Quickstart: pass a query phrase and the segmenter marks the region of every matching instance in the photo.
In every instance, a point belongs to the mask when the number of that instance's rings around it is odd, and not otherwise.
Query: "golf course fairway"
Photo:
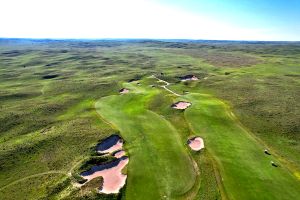
[[[264,154],[264,147],[259,143],[234,119],[233,114],[229,111],[227,107],[223,102],[208,95],[194,94],[189,94],[183,98],[192,102],[192,107],[185,111],[185,118],[189,123],[194,132],[200,135],[204,140],[207,148],[214,156],[221,174],[224,187],[229,199],[243,200],[264,199],[276,199],[284,200],[299,199],[300,195],[300,183],[294,175],[287,170],[286,166],[280,163],[275,157]],[[280,165],[276,168],[270,164],[271,160]]]
[[[114,95],[102,98],[95,105],[98,113],[114,128],[120,132],[125,141],[125,146],[129,153],[128,177],[126,189],[126,199],[179,199],[192,188],[195,183],[197,175],[190,156],[181,139],[179,134],[169,121],[162,116],[147,109],[147,103],[162,90],[143,87],[137,87],[132,84],[124,83],[126,87],[130,88],[131,93],[124,95]],[[223,189],[223,198],[248,200],[259,199],[297,199],[300,195],[300,189],[299,180],[275,157],[264,154],[264,146],[257,141],[235,118],[227,106],[221,101],[209,95],[192,93],[177,98],[176,100],[183,100],[191,102],[192,106],[184,111],[184,116],[192,132],[204,139],[207,149],[214,157],[221,179],[219,184]],[[271,166],[271,161],[278,163],[278,167]]]
[[[191,159],[186,148],[181,142],[180,135],[172,125],[160,115],[146,109],[146,103],[159,90],[153,90],[150,92],[139,91],[134,93],[131,87],[131,93],[124,95],[114,95],[102,98],[95,105],[98,113],[116,129],[119,130],[125,141],[125,147],[129,154],[129,162],[127,172],[128,176],[126,190],[126,199],[177,199],[192,188],[196,179],[196,172]]]

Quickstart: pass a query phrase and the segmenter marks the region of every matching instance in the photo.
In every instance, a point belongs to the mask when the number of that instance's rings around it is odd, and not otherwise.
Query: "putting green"
[[[234,118],[232,114],[223,102],[207,95],[193,94],[188,94],[184,100],[192,101],[192,106],[185,111],[185,116],[192,129],[204,139],[206,148],[213,154],[217,162],[222,177],[222,181],[226,192],[229,199],[245,200],[264,199],[277,199],[284,200],[299,199],[300,195],[300,182],[293,174],[289,172],[285,166],[280,164],[278,160],[272,156],[268,156],[264,154],[264,147],[253,138]],[[279,167],[274,167],[270,165],[271,160],[279,164]]]
[[[115,95],[102,98],[95,105],[98,113],[106,120],[112,124],[116,129],[120,130],[122,136],[125,140],[125,147],[129,153],[128,175],[126,191],[126,199],[176,199],[191,189],[195,183],[196,173],[191,159],[188,153],[187,149],[181,141],[179,134],[171,124],[161,116],[153,112],[146,109],[146,105],[153,95],[157,94],[160,90],[151,89],[147,90],[143,89],[137,89],[133,86],[129,84],[124,85],[130,89],[130,93],[125,95]]]

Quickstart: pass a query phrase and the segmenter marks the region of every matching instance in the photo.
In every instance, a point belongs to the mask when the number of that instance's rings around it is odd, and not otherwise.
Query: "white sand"
[[[192,80],[193,81],[200,80],[195,76],[190,77],[192,78],[187,78],[180,80],[183,81],[187,81]]]
[[[92,174],[87,176],[83,176],[84,179],[87,179],[87,182],[97,177],[103,176],[103,185],[101,190],[100,188],[100,192],[108,194],[114,193],[118,193],[120,189],[124,186],[126,181],[127,175],[122,174],[121,172],[124,167],[128,164],[129,160],[128,158],[127,158],[120,161],[117,166],[99,171],[97,171]]]
[[[176,103],[175,103],[173,107],[173,108],[178,109],[184,110],[184,109],[188,108],[191,104],[192,103],[186,102],[181,101]]]
[[[120,94],[124,94],[129,93],[129,90],[125,88],[121,90],[120,93]]]
[[[203,139],[199,137],[196,137],[188,140],[188,144],[192,150],[197,151],[198,151],[204,148],[204,143]]]
[[[114,154],[114,157],[119,158],[123,157],[125,155],[125,151],[123,150],[119,151]]]

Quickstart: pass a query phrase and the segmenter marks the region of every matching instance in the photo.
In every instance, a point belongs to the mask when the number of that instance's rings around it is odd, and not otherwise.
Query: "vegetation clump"
[[[116,160],[115,157],[114,157],[110,155],[106,155],[102,156],[94,156],[88,159],[82,164],[78,170],[80,174],[85,171],[86,171],[90,170],[93,166],[98,165],[100,165],[112,162],[112,161]]]
[[[53,79],[59,76],[58,74],[54,74],[52,75],[46,75],[41,78],[45,79]]]

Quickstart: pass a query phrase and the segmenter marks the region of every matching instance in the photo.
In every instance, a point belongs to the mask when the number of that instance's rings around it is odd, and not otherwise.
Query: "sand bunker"
[[[125,156],[125,151],[124,150],[120,150],[116,152],[112,155],[117,158],[121,158],[121,157]]]
[[[96,150],[99,153],[112,153],[118,150],[121,150],[123,146],[123,141],[121,137],[117,135],[113,135],[107,138],[97,145]]]
[[[190,106],[191,106],[191,103],[190,102],[180,101],[171,105],[172,108],[177,109],[184,110]]]
[[[180,78],[182,80],[180,81],[184,81],[193,80],[191,81],[199,80],[195,75],[188,75],[184,76]]]
[[[127,165],[129,161],[128,157],[124,156],[117,160],[110,163],[92,167],[91,170],[85,172],[81,174],[82,178],[87,179],[86,183],[93,179],[97,177],[103,177],[103,183],[102,188],[98,191],[100,192],[108,194],[114,193],[118,193],[120,189],[124,186],[126,181],[127,175],[122,174],[122,169]]]
[[[198,151],[204,148],[204,142],[202,138],[198,137],[193,137],[195,138],[192,138],[188,140],[188,144],[192,150],[197,151]]]
[[[123,88],[120,90],[119,91],[120,94],[125,94],[129,92],[129,89]]]
[[[125,185],[126,181],[127,175],[122,174],[122,169],[128,164],[129,160],[127,156],[125,156],[126,152],[122,149],[123,145],[123,139],[119,135],[115,134],[103,140],[97,145],[96,150],[99,153],[108,153],[114,156],[116,159],[108,163],[104,163],[91,167],[91,169],[80,174],[86,181],[85,183],[79,185],[80,187],[84,185],[90,181],[98,177],[103,177],[103,182],[102,187],[100,187],[99,192],[108,194],[115,193],[119,193],[119,190]]]

